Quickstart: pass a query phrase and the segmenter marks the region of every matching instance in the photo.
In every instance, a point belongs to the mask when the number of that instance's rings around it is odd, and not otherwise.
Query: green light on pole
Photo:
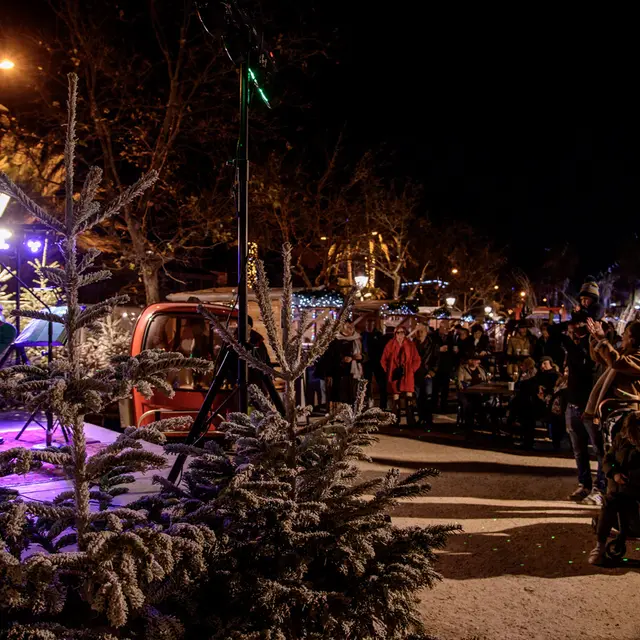
[[[250,67],[248,70],[252,81],[254,84],[261,98],[268,108],[271,108],[269,101],[266,95],[260,86],[258,82],[257,78],[255,74]]]

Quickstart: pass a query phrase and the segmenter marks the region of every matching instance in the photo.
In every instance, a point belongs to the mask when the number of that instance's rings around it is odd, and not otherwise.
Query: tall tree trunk
[[[159,283],[159,267],[154,264],[145,264],[143,263],[141,267],[141,271],[145,292],[146,304],[149,305],[157,303],[161,301]]]
[[[395,274],[393,278],[393,299],[396,300],[398,299],[400,295],[401,281],[401,277],[399,274]]]

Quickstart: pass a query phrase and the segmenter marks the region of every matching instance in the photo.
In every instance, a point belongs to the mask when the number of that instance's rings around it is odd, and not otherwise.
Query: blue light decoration
[[[416,303],[409,301],[403,301],[399,302],[393,302],[380,306],[380,316],[383,318],[394,316],[407,316],[416,315],[418,312],[418,306]]]
[[[300,309],[341,308],[345,302],[344,298],[339,292],[325,289],[317,290],[302,290],[294,293],[292,297],[292,307]]]
[[[446,307],[441,307],[434,310],[433,315],[436,319],[447,319],[451,317],[451,313],[449,309]]]

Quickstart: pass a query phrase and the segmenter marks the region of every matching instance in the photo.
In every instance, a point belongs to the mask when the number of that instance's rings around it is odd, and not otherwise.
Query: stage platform
[[[0,487],[15,488],[24,498],[46,501],[52,500],[61,492],[71,487],[70,481],[63,477],[59,470],[50,467],[32,471],[25,475],[15,475],[0,477]],[[0,452],[16,447],[29,448],[35,444],[44,442],[45,436],[44,430],[35,424],[31,424],[19,440],[14,439],[27,419],[27,415],[20,412],[0,413],[0,437],[4,438],[4,442],[0,447]],[[129,486],[129,493],[117,497],[113,505],[123,505],[137,499],[143,495],[158,492],[158,486],[151,483],[154,475],[168,476],[170,465],[161,470],[155,470],[145,474],[139,473],[134,474],[137,481]],[[87,422],[85,429],[87,440],[87,450],[89,455],[93,455],[117,439],[119,433]],[[148,443],[143,443],[144,448],[157,453],[162,453],[162,447]],[[62,433],[58,430],[53,441],[60,443],[65,442]]]

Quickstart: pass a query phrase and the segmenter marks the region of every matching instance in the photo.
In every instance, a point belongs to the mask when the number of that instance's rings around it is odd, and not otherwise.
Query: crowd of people
[[[545,322],[536,329],[524,319],[512,327],[504,348],[499,354],[480,323],[467,327],[441,320],[436,329],[419,323],[412,329],[402,324],[387,328],[384,334],[371,318],[360,334],[354,324],[347,324],[316,368],[316,374],[326,379],[328,402],[351,402],[361,378],[377,384],[380,407],[396,413],[399,421],[404,415],[408,426],[429,427],[433,424],[433,414],[452,411],[450,399],[457,390],[455,409],[468,435],[480,421],[486,403],[482,393],[464,393],[469,388],[500,380],[507,383],[511,392],[506,412],[508,425],[520,434],[522,448],[534,448],[536,423],[541,423],[548,428],[553,447],[559,449],[564,437],[568,435],[577,468],[577,486],[568,499],[585,504],[601,505],[602,512],[598,522],[598,541],[588,560],[594,565],[605,561],[605,544],[618,515],[637,509],[640,496],[640,413],[635,401],[640,400],[640,321],[629,322],[622,336],[617,335],[613,325],[604,321],[597,284],[588,281],[583,286],[571,319],[565,322]],[[630,410],[621,421],[617,434],[610,435],[610,446],[607,452],[599,411],[603,401],[612,398],[626,399]],[[597,459],[597,470],[594,478],[590,464],[590,445]]]

